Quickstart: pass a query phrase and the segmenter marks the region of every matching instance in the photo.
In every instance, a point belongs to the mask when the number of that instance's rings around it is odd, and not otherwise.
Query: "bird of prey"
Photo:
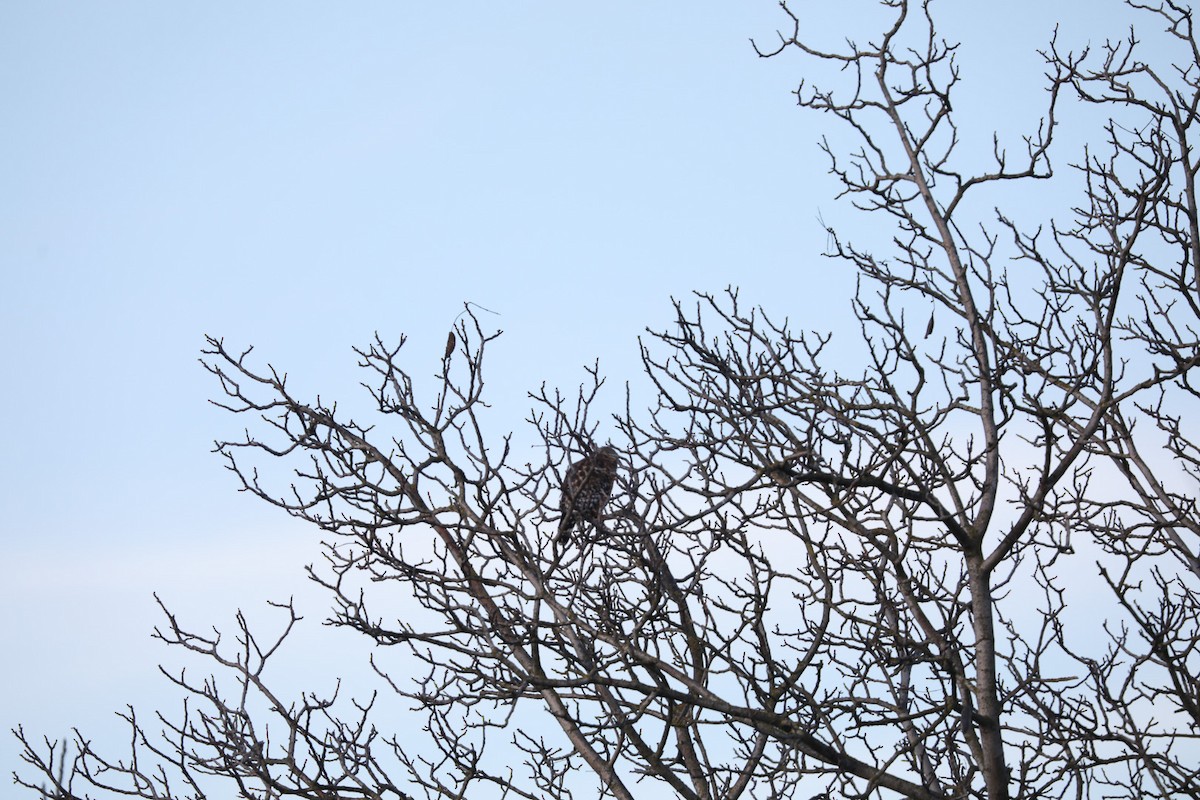
[[[558,542],[564,545],[570,536],[571,529],[579,523],[597,524],[604,506],[610,499],[617,474],[618,456],[614,447],[606,445],[568,467],[561,487],[560,508],[562,514],[558,528]]]

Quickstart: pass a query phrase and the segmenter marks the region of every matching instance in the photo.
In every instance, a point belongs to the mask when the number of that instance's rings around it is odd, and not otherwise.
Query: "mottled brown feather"
[[[616,450],[611,446],[603,446],[592,454],[570,465],[565,474],[561,490],[560,507],[562,514],[558,528],[558,541],[564,544],[569,538],[571,529],[578,523],[596,523],[611,496],[617,473],[618,458]]]

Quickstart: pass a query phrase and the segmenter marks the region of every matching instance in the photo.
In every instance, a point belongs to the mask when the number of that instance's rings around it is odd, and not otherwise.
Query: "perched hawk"
[[[617,474],[618,456],[613,446],[604,446],[582,459],[571,464],[565,473],[560,501],[561,517],[558,528],[558,541],[563,544],[569,539],[570,531],[577,523],[586,522],[596,523],[611,495]]]

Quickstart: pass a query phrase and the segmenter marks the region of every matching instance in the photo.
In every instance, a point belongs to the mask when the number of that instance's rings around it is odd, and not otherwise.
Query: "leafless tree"
[[[797,330],[765,310],[743,308],[735,291],[676,304],[673,326],[642,343],[649,408],[631,384],[623,412],[601,416],[599,371],[576,397],[537,389],[525,433],[498,433],[484,406],[484,354],[497,338],[469,314],[450,337],[436,386],[420,387],[402,365],[402,351],[379,338],[358,352],[379,417],[363,425],[325,404],[295,395],[281,372],[213,337],[202,360],[221,385],[221,405],[251,424],[246,436],[217,446],[245,489],[326,532],[326,565],[310,573],[333,598],[332,622],[370,639],[383,693],[368,697],[278,696],[263,674],[297,616],[288,604],[281,637],[261,637],[239,616],[235,645],[191,631],[168,612],[160,638],[207,658],[225,681],[170,674],[189,701],[182,716],[147,724],[131,710],[132,751],[115,761],[78,733],[68,747],[17,732],[34,775],[18,781],[51,797],[534,798],[672,796],[694,800],[810,797],[1007,798],[1200,796],[1200,534],[1197,364],[1200,360],[1200,216],[1196,195],[1200,54],[1189,7],[1129,2],[1133,23],[1166,34],[1148,53],[1132,32],[1093,51],[1049,46],[1043,123],[1012,156],[997,142],[983,169],[961,154],[951,98],[960,82],[954,48],[939,37],[930,4],[883,0],[889,23],[865,43],[824,50],[806,39],[800,13],[782,3],[790,28],[760,54],[795,53],[832,82],[802,83],[798,104],[836,119],[843,143],[822,145],[848,196],[876,229],[890,223],[891,244],[881,256],[830,229],[831,255],[860,276],[853,305],[868,358],[851,370],[823,334]],[[562,546],[554,541],[563,468],[606,435],[622,455],[619,485],[604,519]],[[1075,184],[1079,203],[1031,230],[1018,212],[971,216],[1001,185]],[[1049,156],[1063,105],[1111,111],[1104,137],[1055,174]],[[403,719],[376,711],[386,695],[416,707]]]

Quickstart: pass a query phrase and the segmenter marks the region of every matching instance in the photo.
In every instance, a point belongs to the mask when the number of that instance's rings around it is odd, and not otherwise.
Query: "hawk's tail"
[[[569,514],[564,514],[558,525],[557,541],[561,546],[569,543],[571,530],[573,526],[572,521]]]

